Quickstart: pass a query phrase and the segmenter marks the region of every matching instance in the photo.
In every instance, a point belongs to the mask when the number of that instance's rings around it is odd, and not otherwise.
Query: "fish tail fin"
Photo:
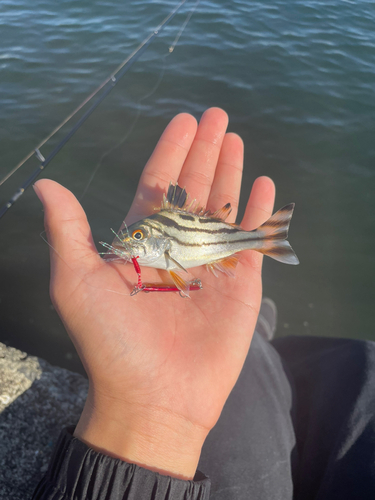
[[[287,239],[290,222],[292,217],[295,204],[291,203],[282,208],[273,215],[263,224],[258,229],[254,231],[259,234],[259,239],[262,243],[256,250],[280,262],[293,265],[299,264],[299,261],[289,242],[285,240]]]

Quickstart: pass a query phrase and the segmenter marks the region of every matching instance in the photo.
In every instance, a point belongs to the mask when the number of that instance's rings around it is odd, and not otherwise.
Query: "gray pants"
[[[198,468],[212,479],[210,499],[215,500],[352,500],[375,499],[375,343],[343,339],[311,337],[291,337],[276,339],[270,344],[259,335],[255,334],[243,371],[223,410],[219,421],[206,440]]]

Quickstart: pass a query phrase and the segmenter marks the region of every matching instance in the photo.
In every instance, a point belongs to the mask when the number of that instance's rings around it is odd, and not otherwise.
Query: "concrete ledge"
[[[79,374],[58,367],[54,367],[42,360],[0,343],[0,496],[0,500],[26,500],[30,498],[38,482],[46,471],[53,448],[61,429],[65,426],[75,424],[78,420],[86,398],[89,382]]]

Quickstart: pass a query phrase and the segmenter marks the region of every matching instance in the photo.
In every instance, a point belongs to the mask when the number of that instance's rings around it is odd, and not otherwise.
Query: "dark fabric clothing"
[[[211,491],[209,495],[209,480],[202,475],[188,481],[173,479],[103,455],[92,450],[66,432],[61,436],[47,473],[34,495],[34,500],[155,500],[203,499],[218,500],[366,500],[375,498],[375,343],[343,339],[298,337],[281,338],[269,343],[256,333],[238,382],[229,397],[217,424],[208,437],[203,447],[199,468],[211,479]]]
[[[211,499],[220,500],[288,500],[293,498],[292,470],[295,457],[296,441],[293,423],[293,400],[294,388],[280,357],[275,349],[259,335],[254,335],[250,350],[239,378],[224,407],[218,423],[210,433],[203,447],[198,468],[211,478]]]
[[[294,424],[298,454],[298,465],[295,471],[295,499],[302,500],[375,500],[375,343],[358,340],[311,337],[277,339],[273,344],[288,367],[295,384],[295,405],[296,415]]]
[[[209,500],[210,481],[198,471],[193,481],[186,481],[159,474],[135,465],[99,453],[91,449],[84,443],[73,437],[74,426],[62,431],[57,444],[46,475],[39,484],[32,499],[55,500],[143,500]]]
[[[199,468],[211,478],[211,500],[375,500],[375,343],[345,339],[309,337],[288,337],[276,339],[271,344],[255,334],[244,368],[234,389],[230,395],[217,424],[208,437],[203,448]]]

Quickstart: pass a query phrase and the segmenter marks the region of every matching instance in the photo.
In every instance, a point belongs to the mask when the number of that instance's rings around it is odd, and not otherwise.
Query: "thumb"
[[[44,220],[45,227],[51,251],[51,269],[53,278],[66,273],[67,267],[75,274],[81,275],[88,272],[101,261],[93,241],[90,228],[84,210],[74,195],[68,190],[56,182],[47,179],[43,179],[36,182],[33,187],[43,206],[45,215]]]

